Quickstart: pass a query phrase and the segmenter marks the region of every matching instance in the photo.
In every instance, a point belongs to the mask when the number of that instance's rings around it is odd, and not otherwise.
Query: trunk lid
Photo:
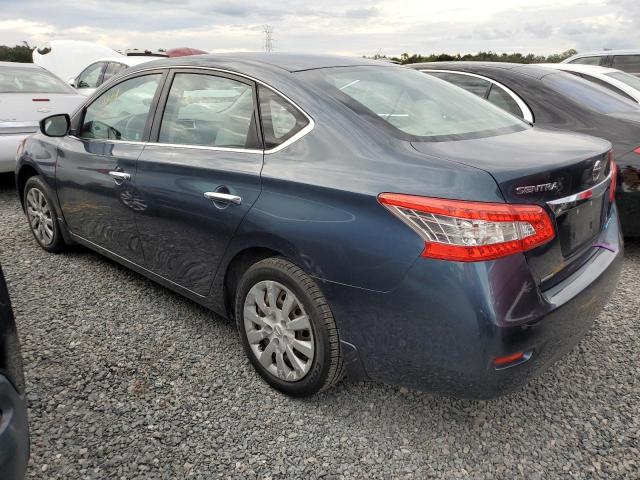
[[[38,124],[41,119],[53,114],[62,113],[71,114],[86,98],[76,94],[24,93],[6,93],[0,95],[0,135],[27,133],[33,133],[39,130]]]
[[[577,134],[549,131],[533,128],[521,132],[485,138],[446,142],[414,142],[413,146],[420,152],[481,169],[492,175],[507,203],[532,204],[543,206],[549,213],[556,228],[556,238],[550,243],[525,253],[530,265],[542,284],[551,286],[584,262],[593,251],[593,242],[602,230],[609,213],[608,179],[611,167],[608,155],[612,145],[605,140]]]
[[[4,93],[0,95],[0,122],[6,122],[17,121],[22,122],[29,121],[37,123],[43,118],[53,114],[62,113],[66,113],[71,114],[86,98],[78,94],[70,93]]]

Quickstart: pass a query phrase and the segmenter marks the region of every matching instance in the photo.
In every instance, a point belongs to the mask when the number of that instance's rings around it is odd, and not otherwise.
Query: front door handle
[[[130,180],[131,177],[129,173],[118,171],[110,171],[109,174],[114,180],[117,185],[119,185],[126,181]]]
[[[242,203],[242,198],[239,196],[221,192],[205,192],[204,195],[205,198],[218,202],[232,203],[238,205]]]

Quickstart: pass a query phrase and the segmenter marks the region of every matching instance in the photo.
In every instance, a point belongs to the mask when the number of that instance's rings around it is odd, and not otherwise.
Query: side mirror
[[[67,83],[73,88],[76,88],[76,79],[74,78],[70,78]]]
[[[52,115],[45,118],[40,121],[40,131],[45,135],[51,137],[63,137],[69,133],[71,121],[69,114],[55,114],[57,115]]]

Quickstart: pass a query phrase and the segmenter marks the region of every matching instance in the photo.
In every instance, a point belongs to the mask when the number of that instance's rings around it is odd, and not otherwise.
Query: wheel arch
[[[22,165],[18,171],[16,175],[16,186],[17,192],[22,206],[24,209],[24,190],[26,183],[28,179],[34,176],[40,175],[40,172],[32,165],[27,163]]]

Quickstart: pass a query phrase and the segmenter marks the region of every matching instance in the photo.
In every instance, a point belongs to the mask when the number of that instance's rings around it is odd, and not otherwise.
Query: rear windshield
[[[52,74],[44,70],[35,68],[5,67],[0,67],[0,93],[75,93],[74,90]]]
[[[640,93],[640,78],[630,74],[623,72],[612,72],[605,74],[608,76],[622,82],[631,87],[639,91]]]
[[[412,141],[439,141],[478,138],[523,130],[529,127],[526,123],[475,95],[447,82],[414,70],[391,67],[349,67],[312,70],[300,73],[330,96],[340,101],[360,115],[397,137]]]
[[[582,106],[603,114],[637,111],[638,105],[629,100],[624,99],[623,97],[593,83],[567,73],[562,72],[560,73],[548,75],[543,78],[543,83],[563,95],[571,99]]]

